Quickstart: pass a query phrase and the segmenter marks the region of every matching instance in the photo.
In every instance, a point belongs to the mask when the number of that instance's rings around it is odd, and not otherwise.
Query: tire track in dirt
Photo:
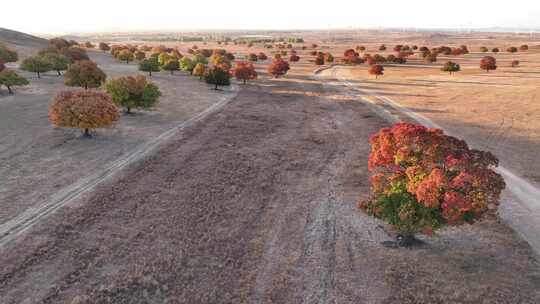
[[[503,176],[507,185],[507,189],[511,194],[505,192],[504,196],[509,199],[511,206],[506,209],[504,204],[502,205],[505,211],[502,215],[521,236],[530,243],[537,253],[540,253],[540,238],[537,232],[540,230],[540,190],[525,179],[518,176],[510,170],[502,166],[498,166],[495,170]],[[367,89],[361,89],[356,87],[346,79],[337,75],[336,66],[330,67],[331,75],[329,78],[337,80],[350,89],[372,97],[374,100],[369,99],[364,96],[354,96],[370,107],[374,106],[378,108],[374,111],[388,121],[392,123],[399,121],[413,121],[428,127],[443,129],[447,134],[452,135],[450,132],[430,119],[423,115],[413,111],[393,100],[385,96],[378,95],[376,91]],[[320,76],[318,72],[316,76]]]
[[[129,165],[149,155],[173,136],[184,129],[202,120],[213,113],[217,112],[237,96],[239,88],[233,84],[232,94],[223,96],[223,98],[198,114],[166,131],[123,157],[118,159],[102,170],[96,173],[81,179],[77,182],[59,191],[48,200],[41,203],[34,207],[23,212],[16,217],[0,225],[0,247],[4,246],[15,239],[21,234],[50,214],[73,201],[81,195],[90,191],[95,187]]]

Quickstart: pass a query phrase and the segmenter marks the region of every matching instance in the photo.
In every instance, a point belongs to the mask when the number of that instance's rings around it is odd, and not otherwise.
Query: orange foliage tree
[[[488,56],[486,56],[482,58],[480,62],[480,68],[484,70],[486,70],[486,72],[489,72],[491,70],[495,70],[497,69],[496,60],[494,57]]]
[[[257,73],[252,63],[241,61],[243,62],[237,62],[232,72],[234,76],[237,80],[241,80],[245,84],[247,80],[256,79],[257,77]]]
[[[446,135],[439,129],[430,129],[423,126],[406,123],[399,123],[390,128],[384,128],[370,138],[371,150],[367,169],[371,172],[372,195],[369,201],[359,201],[359,207],[371,215],[386,221],[393,226],[402,237],[404,246],[414,239],[414,234],[421,231],[429,235],[436,229],[446,225],[458,225],[466,223],[473,223],[487,215],[494,214],[499,204],[500,193],[505,186],[504,179],[492,169],[498,165],[498,160],[490,153],[469,148],[465,141]]]
[[[91,129],[107,127],[119,119],[119,112],[117,108],[113,103],[111,97],[105,93],[92,90],[80,90],[78,91],[67,91],[61,92],[54,97],[49,109],[48,117],[50,122],[57,126],[62,127],[76,128],[83,129],[85,136],[90,136],[89,130]]]

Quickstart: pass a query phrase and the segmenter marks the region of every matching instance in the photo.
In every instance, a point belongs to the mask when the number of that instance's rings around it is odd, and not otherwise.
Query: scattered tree
[[[286,74],[290,68],[289,63],[286,61],[280,58],[276,59],[274,59],[270,65],[268,67],[268,73],[276,78],[277,78]]]
[[[206,66],[205,65],[201,63],[197,63],[194,68],[193,71],[192,75],[194,76],[198,76],[200,81],[201,80],[204,76],[206,70]]]
[[[141,71],[148,72],[150,77],[152,76],[152,72],[158,72],[160,71],[160,67],[157,61],[158,60],[154,58],[150,58],[148,59],[144,59],[139,62],[139,70]]]
[[[486,56],[480,60],[480,68],[484,70],[486,70],[486,72],[489,72],[491,70],[496,70],[497,67],[495,58],[490,56]]]
[[[437,61],[437,53],[429,52],[431,53],[427,53],[424,58],[426,62],[431,63],[433,63]]]
[[[113,103],[110,96],[105,93],[92,90],[81,90],[77,91],[64,91],[55,96],[49,109],[48,117],[50,122],[59,127],[66,127],[83,129],[85,137],[90,137],[89,129],[101,128],[109,126],[119,119],[118,109]]]
[[[334,58],[332,54],[330,53],[325,53],[324,56],[324,60],[329,63],[332,63],[334,60]]]
[[[444,65],[441,70],[447,72],[449,72],[451,76],[453,72],[457,72],[460,71],[460,65],[456,63],[451,61],[447,61]]]
[[[497,53],[500,51],[498,47],[497,49],[496,47],[492,49],[492,52],[496,54]]]
[[[377,79],[379,75],[383,75],[384,73],[384,68],[383,66],[378,64],[373,64],[368,71],[370,75],[375,75],[376,79]]]
[[[248,53],[248,60],[254,62],[258,61],[258,55],[254,53],[250,53],[249,55]]]
[[[499,205],[500,195],[505,186],[504,179],[492,169],[498,165],[498,160],[490,153],[469,148],[465,141],[444,134],[442,130],[406,123],[399,123],[390,128],[384,128],[370,138],[371,150],[367,169],[371,172],[371,198],[367,201],[359,201],[358,207],[370,215],[388,222],[399,233],[397,238],[399,246],[409,246],[413,244],[415,234],[421,232],[431,236],[435,230],[446,225],[459,225],[467,223],[471,224],[487,216],[495,214]]]
[[[60,75],[61,77],[61,71],[64,71],[68,69],[69,64],[71,64],[71,62],[69,58],[63,55],[56,53],[47,53],[42,57],[51,64],[51,69],[57,72],[59,77]]]
[[[509,47],[508,49],[507,47],[507,52],[512,53],[514,53],[518,51],[519,50],[515,47]]]
[[[100,87],[102,83],[106,81],[106,74],[98,67],[96,63],[88,60],[83,60],[76,62],[69,67],[64,76],[65,77],[64,81],[65,85],[70,86],[77,86],[82,87],[86,89],[91,88],[95,88]]]
[[[215,85],[215,90],[218,90],[218,86],[230,85],[230,78],[231,76],[228,70],[222,68],[222,67],[218,66],[214,66],[206,71],[204,76],[206,83]]]
[[[41,73],[44,73],[49,71],[53,68],[52,67],[51,63],[41,56],[32,56],[34,57],[29,57],[23,60],[20,67],[23,70],[31,72],[35,72],[37,74],[38,78],[41,78]]]
[[[290,58],[289,56],[289,61],[292,62],[297,62],[301,59],[300,58],[297,54],[291,54]]]
[[[72,47],[60,49],[60,53],[63,55],[67,57],[72,61],[90,60],[86,51],[86,50],[79,47],[72,46]]]
[[[102,42],[100,42],[98,47],[101,51],[106,52],[110,50],[110,48],[109,44]]]
[[[18,60],[18,53],[15,51],[9,48],[5,45],[2,43],[0,43],[0,60],[1,60],[5,63],[13,62],[17,62]]]
[[[130,51],[128,49],[124,49],[118,53],[117,58],[119,60],[127,62],[125,63],[128,64],[129,64],[129,62],[134,60],[134,54]]]
[[[257,73],[252,63],[248,62],[237,62],[234,69],[233,70],[233,74],[236,79],[243,82],[245,84],[247,80],[257,79]]]
[[[187,57],[183,57],[179,62],[180,68],[182,71],[187,71],[191,73],[189,74],[192,74],[196,64],[194,61]]]
[[[13,94],[14,93],[12,89],[12,87],[17,86],[21,86],[28,85],[29,83],[27,79],[23,77],[18,75],[15,71],[8,69],[4,69],[0,71],[0,86],[5,85],[8,90],[9,94]]]
[[[108,81],[105,85],[105,88],[112,98],[112,101],[118,106],[126,108],[126,113],[130,114],[132,108],[149,108],[156,104],[161,94],[160,90],[154,83],[148,82],[144,76],[139,75],[137,76],[128,76],[118,77]]]
[[[176,59],[172,58],[164,64],[161,68],[166,71],[169,71],[173,76],[174,72],[179,70],[179,61]]]
[[[261,52],[257,55],[258,59],[259,60],[263,61],[268,59],[268,58],[266,54],[262,52]]]

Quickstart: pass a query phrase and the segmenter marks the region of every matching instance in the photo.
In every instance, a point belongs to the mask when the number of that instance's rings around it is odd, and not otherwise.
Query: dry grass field
[[[411,248],[389,248],[383,245],[396,237],[386,224],[357,210],[356,201],[369,195],[370,187],[367,166],[370,135],[391,124],[374,99],[385,97],[429,119],[475,147],[494,152],[504,166],[535,186],[540,186],[539,166],[534,158],[540,149],[540,44],[534,36],[502,33],[458,33],[371,31],[264,32],[277,37],[303,37],[306,42],[292,45],[301,58],[283,78],[271,78],[265,70],[271,59],[254,63],[260,78],[245,85],[233,81],[233,88],[219,92],[183,71],[172,75],[161,71],[152,77],[164,94],[156,108],[125,116],[112,128],[96,130],[93,138],[81,138],[80,131],[54,128],[47,121],[47,108],[53,94],[64,88],[61,77],[46,75],[42,80],[22,71],[32,85],[18,89],[14,97],[0,91],[0,229],[16,222],[17,218],[79,185],[87,185],[90,178],[137,151],[168,130],[173,130],[166,139],[139,159],[126,164],[79,196],[70,197],[66,204],[0,247],[0,303],[410,303],[540,303],[540,259],[536,250],[540,208],[526,210],[507,188],[502,200],[501,217],[475,224],[440,229],[433,237],[420,236],[423,245]],[[438,46],[469,46],[470,55],[439,57],[437,62],[428,65],[415,54],[404,65],[388,64],[379,79],[367,73],[368,65],[339,65],[344,50],[363,44],[366,53],[390,55],[395,44]],[[184,55],[194,44],[201,48],[225,48],[241,60],[249,53],[265,52],[270,59],[276,51],[256,42],[254,46],[195,42],[150,41],[147,33],[115,33],[76,37],[81,41],[159,45],[177,48]],[[123,64],[107,53],[89,49],[89,56],[110,76],[138,74],[136,63]],[[479,68],[480,45],[503,50],[497,55],[498,69],[487,73]],[[336,64],[314,65],[313,49],[334,54]],[[452,75],[439,70],[447,59],[460,63],[463,70]],[[190,120],[214,105],[221,107],[181,129],[172,128]],[[507,55],[505,48],[527,43],[531,50]],[[410,120],[405,114],[391,110],[397,119]],[[513,59],[521,60],[520,67],[509,67]],[[389,51],[378,52],[379,45],[385,44]]]

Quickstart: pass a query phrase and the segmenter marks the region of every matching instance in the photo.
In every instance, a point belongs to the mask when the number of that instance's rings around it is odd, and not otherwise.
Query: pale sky
[[[204,0],[200,1],[170,0],[151,1],[95,0],[86,1],[60,0],[53,1],[39,0],[17,0],[3,6],[0,27],[32,33],[60,33],[132,30],[226,29],[303,29],[395,27],[438,28],[466,28],[505,27],[532,29],[540,29],[540,0],[410,0],[363,1],[359,0],[312,0],[308,1],[280,0],[224,0],[220,1]]]

